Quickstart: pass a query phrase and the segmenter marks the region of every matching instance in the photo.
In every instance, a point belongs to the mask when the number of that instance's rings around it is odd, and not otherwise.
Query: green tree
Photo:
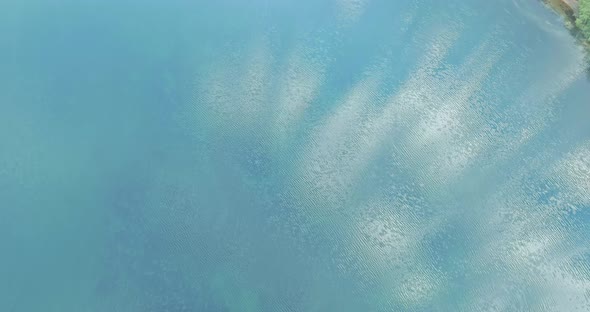
[[[586,38],[586,39],[590,39],[590,0],[581,0],[580,3],[579,12],[578,16],[576,20],[576,24]]]

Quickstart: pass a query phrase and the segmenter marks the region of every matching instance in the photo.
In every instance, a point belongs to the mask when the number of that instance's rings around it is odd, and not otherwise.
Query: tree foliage
[[[577,27],[579,28],[586,38],[590,40],[590,0],[581,0],[580,2],[579,13],[576,22]]]

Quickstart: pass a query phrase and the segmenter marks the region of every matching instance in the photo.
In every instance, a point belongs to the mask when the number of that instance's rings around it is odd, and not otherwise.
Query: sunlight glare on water
[[[237,0],[105,1],[7,1],[0,4],[0,145],[0,311],[138,311],[590,311],[590,87],[585,54],[554,13],[535,0],[411,0],[241,1]]]

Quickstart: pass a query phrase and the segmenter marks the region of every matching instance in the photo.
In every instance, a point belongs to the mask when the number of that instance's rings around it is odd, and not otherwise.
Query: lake
[[[0,311],[242,312],[257,311],[590,311],[590,85],[587,57],[558,16],[537,0],[321,0],[201,0],[139,1],[9,0],[0,2],[0,275]]]

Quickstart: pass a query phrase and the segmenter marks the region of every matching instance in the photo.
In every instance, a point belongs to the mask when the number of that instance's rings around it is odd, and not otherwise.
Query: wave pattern
[[[252,173],[254,189],[280,201],[269,203],[268,209],[278,209],[274,231],[291,236],[296,252],[311,257],[312,271],[323,269],[318,278],[301,282],[311,287],[299,295],[316,308],[298,306],[284,311],[322,310],[335,304],[329,297],[333,289],[352,312],[361,306],[370,310],[557,311],[581,311],[590,309],[590,267],[588,263],[588,217],[582,212],[590,205],[590,153],[586,142],[576,148],[557,135],[563,96],[583,77],[582,55],[575,52],[558,63],[555,71],[531,70],[535,54],[527,46],[510,41],[510,20],[492,20],[493,25],[475,41],[466,33],[473,24],[463,23],[458,16],[473,14],[467,7],[427,23],[417,15],[429,12],[417,2],[405,8],[403,24],[393,30],[393,39],[384,50],[374,53],[370,64],[343,72],[334,69],[344,63],[329,56],[349,47],[343,41],[347,33],[369,19],[361,14],[372,7],[363,1],[340,1],[338,23],[294,40],[292,51],[283,56],[272,51],[272,35],[245,45],[232,60],[223,59],[198,77],[197,99],[188,105],[184,123],[203,125],[203,120],[216,123],[205,128],[194,127],[196,133],[207,131],[217,139],[253,146],[263,156],[266,174]],[[337,287],[322,278],[353,281],[351,286]],[[564,40],[561,32],[544,34],[552,40]],[[252,157],[228,149],[229,157]],[[322,244],[322,251],[315,251],[305,244]],[[343,74],[351,75],[348,83],[338,83]],[[274,181],[272,186],[264,185],[263,179]],[[345,292],[357,298],[341,297]],[[414,67],[403,73],[408,63]]]
[[[590,311],[590,95],[583,53],[555,16],[534,0],[292,0],[146,1],[140,8],[131,1],[104,1],[95,4],[58,1],[64,7],[42,1],[0,2],[0,33],[11,48],[0,50],[0,206],[0,311],[119,311],[123,312],[254,311]]]

